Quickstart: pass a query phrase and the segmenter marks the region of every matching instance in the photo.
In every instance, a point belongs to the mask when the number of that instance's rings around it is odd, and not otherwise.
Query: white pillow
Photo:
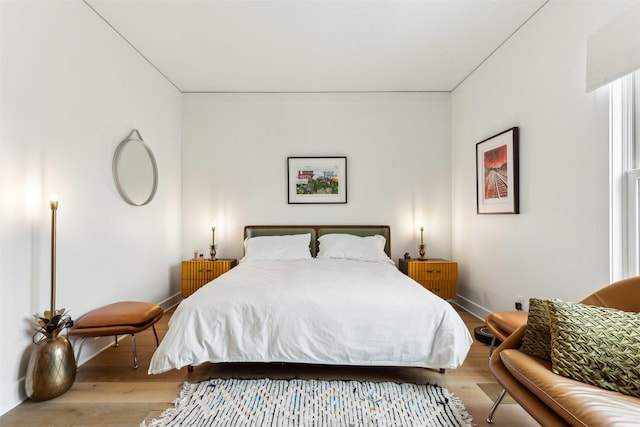
[[[309,246],[311,236],[310,232],[305,234],[301,234],[277,236],[260,236],[245,239],[244,245],[245,251],[245,255],[241,262],[250,261],[283,261],[312,259]]]
[[[317,258],[334,259],[344,259],[365,261],[378,262],[387,262],[390,260],[384,250],[386,239],[380,235],[376,235],[363,237],[347,234],[325,234],[318,239],[320,243],[319,250]]]

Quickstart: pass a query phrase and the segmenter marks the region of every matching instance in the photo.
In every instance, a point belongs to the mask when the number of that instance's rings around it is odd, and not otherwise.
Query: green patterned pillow
[[[551,353],[552,369],[554,373],[596,386],[640,398],[640,313],[620,311],[615,309],[598,307],[575,303],[566,302],[554,299],[548,301],[552,340]]]
[[[527,322],[527,327],[524,334],[520,351],[545,360],[551,360],[551,339],[549,319],[549,315],[547,305],[547,300],[532,298],[529,301],[529,312]]]

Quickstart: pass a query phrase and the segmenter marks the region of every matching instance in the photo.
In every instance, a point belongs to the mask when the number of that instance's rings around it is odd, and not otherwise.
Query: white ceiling
[[[131,0],[83,0],[182,92],[367,92],[390,91],[451,91],[529,19],[548,0],[441,0],[405,1],[293,1]]]

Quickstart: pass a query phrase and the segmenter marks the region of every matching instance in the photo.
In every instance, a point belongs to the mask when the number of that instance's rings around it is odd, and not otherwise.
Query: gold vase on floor
[[[51,338],[44,338],[34,346],[29,360],[25,382],[25,390],[28,398],[34,401],[42,401],[54,398],[64,393],[73,385],[76,375],[77,367],[73,349],[68,339],[62,335]]]

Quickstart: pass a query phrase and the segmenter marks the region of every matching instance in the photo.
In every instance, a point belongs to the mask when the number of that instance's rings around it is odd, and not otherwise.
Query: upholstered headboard
[[[391,254],[390,241],[390,227],[387,225],[325,225],[321,226],[317,225],[248,225],[244,227],[244,238],[262,236],[301,234],[311,233],[311,241],[310,248],[312,256],[316,256],[319,247],[318,238],[325,234],[350,234],[362,237],[377,235],[381,235],[386,239],[385,252],[390,258]]]

